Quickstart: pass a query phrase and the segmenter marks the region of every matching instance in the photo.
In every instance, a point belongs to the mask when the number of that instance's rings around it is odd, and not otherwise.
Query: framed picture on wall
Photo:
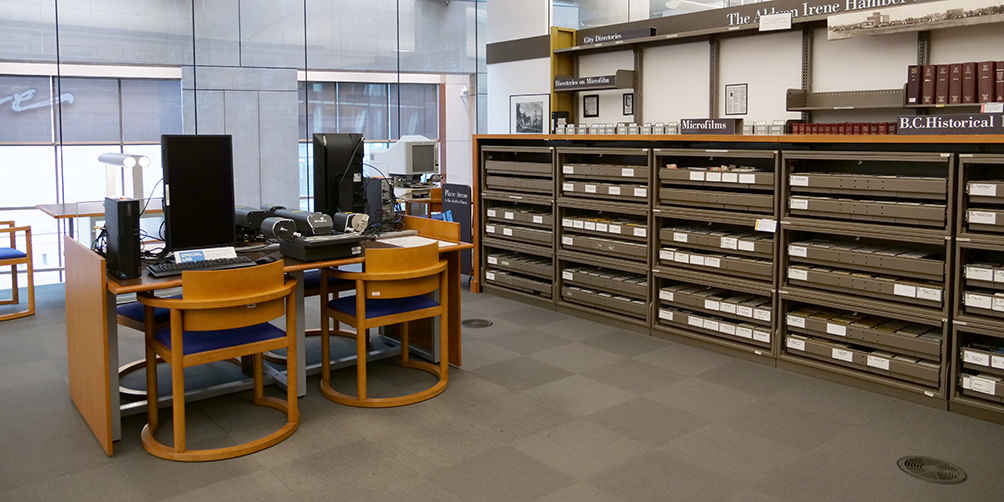
[[[550,115],[550,94],[529,94],[525,95],[510,95],[510,133],[543,134],[548,133],[547,127]]]
[[[633,93],[627,93],[623,95],[623,115],[627,116],[634,114],[634,105],[633,101],[634,95]]]
[[[584,117],[599,117],[599,94],[594,94],[592,95],[584,95],[582,108]]]

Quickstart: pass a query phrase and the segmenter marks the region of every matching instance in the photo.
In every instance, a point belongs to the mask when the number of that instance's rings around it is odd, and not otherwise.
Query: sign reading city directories
[[[742,131],[742,127],[743,119],[729,118],[716,118],[712,119],[682,119],[680,122],[680,133],[684,135],[732,135]]]
[[[582,45],[598,45],[609,42],[615,42],[622,41],[653,36],[657,33],[655,27],[646,28],[605,34],[592,35],[583,37]]]
[[[900,117],[897,123],[897,135],[961,135],[984,134],[1004,134],[1004,114],[995,114],[967,114],[912,116]]]

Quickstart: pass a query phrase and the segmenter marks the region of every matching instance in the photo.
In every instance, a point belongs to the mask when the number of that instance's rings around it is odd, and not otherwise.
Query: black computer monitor
[[[314,199],[313,211],[332,215],[338,212],[364,212],[365,191],[363,183],[363,158],[364,154],[363,135],[355,133],[319,133],[313,135]]]
[[[235,245],[233,166],[232,139],[230,135],[162,135],[162,158],[164,191],[165,235],[167,250],[172,251],[229,246]]]

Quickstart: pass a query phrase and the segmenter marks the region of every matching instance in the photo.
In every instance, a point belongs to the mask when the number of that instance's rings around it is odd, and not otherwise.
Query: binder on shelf
[[[948,91],[948,104],[962,104],[962,63],[954,63],[950,65]]]
[[[907,90],[906,94],[907,104],[921,104],[921,78],[920,71],[921,67],[918,65],[910,65],[908,69]]]
[[[994,101],[999,102],[1004,102],[1004,61],[997,61],[995,69],[995,97]]]
[[[936,65],[935,101],[935,105],[944,105],[948,103],[950,72],[950,65]]]
[[[921,83],[921,104],[928,105],[934,105],[936,72],[936,65],[924,65]],[[860,134],[860,132],[856,132],[855,134]]]
[[[995,63],[991,61],[978,62],[978,80],[977,84],[978,98],[979,103],[993,102],[995,86]]]
[[[972,62],[963,63],[962,78],[962,104],[973,104],[977,103],[976,96],[976,63]]]

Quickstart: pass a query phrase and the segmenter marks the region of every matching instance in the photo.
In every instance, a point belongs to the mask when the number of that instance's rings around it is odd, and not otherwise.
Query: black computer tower
[[[352,133],[326,133],[313,135],[313,149],[314,211],[330,215],[340,212],[346,213],[351,212],[362,213],[364,209],[365,192],[362,178],[363,174],[364,139],[362,134]]]
[[[106,198],[104,203],[105,209],[105,221],[107,236],[106,257],[107,271],[118,279],[130,279],[139,277],[141,264],[140,255],[140,228],[139,223],[140,205],[138,200],[125,198]]]

